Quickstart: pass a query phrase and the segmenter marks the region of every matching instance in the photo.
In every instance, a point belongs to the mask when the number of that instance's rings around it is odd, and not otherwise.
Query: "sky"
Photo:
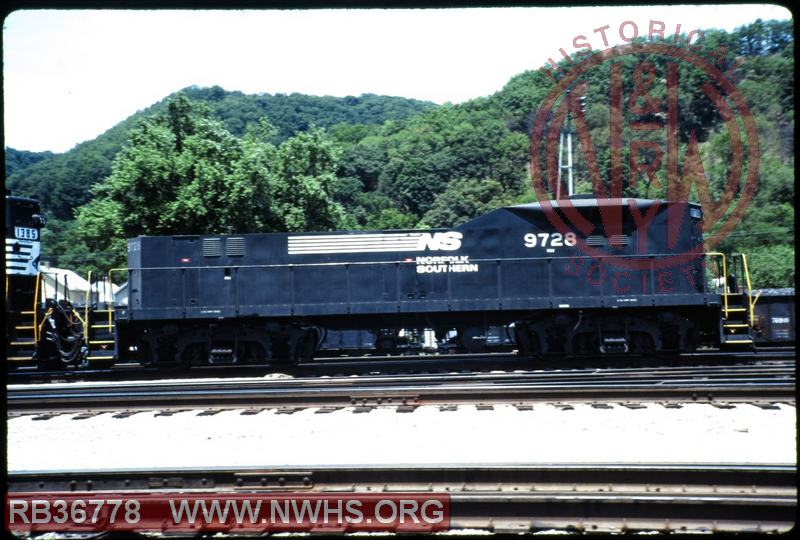
[[[528,69],[539,69],[551,58],[558,60],[560,47],[572,54],[574,37],[583,34],[594,48],[604,48],[602,26],[610,46],[621,43],[619,32],[622,23],[632,20],[641,35],[647,33],[651,20],[664,22],[669,37],[679,23],[681,32],[714,28],[731,30],[760,18],[786,20],[792,16],[784,7],[769,5],[706,5],[549,8],[475,8],[471,9],[222,11],[24,10],[11,13],[3,23],[4,146],[27,150],[63,152],[106,131],[134,113],[187,86],[218,86],[247,93],[298,93],[339,96],[369,93],[455,103],[498,92],[511,77]],[[623,30],[632,32],[630,23]]]

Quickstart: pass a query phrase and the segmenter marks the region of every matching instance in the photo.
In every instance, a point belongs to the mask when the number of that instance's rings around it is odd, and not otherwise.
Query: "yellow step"
[[[92,356],[91,355],[87,358],[89,361],[98,360],[113,360],[115,356]]]
[[[7,357],[7,360],[10,361],[15,362],[32,361],[32,357],[28,356],[13,356],[11,357]]]
[[[724,311],[729,312],[738,312],[747,311],[747,308],[742,307],[740,307],[735,308],[724,308]]]
[[[23,311],[19,313],[23,315],[33,315],[36,313],[33,311]]]
[[[723,323],[724,328],[744,328],[749,327],[749,325],[745,323]]]
[[[116,342],[113,340],[89,340],[88,344],[113,344]]]
[[[106,324],[94,324],[89,327],[94,328],[104,328],[109,329],[113,328],[113,323],[112,325]]]
[[[9,344],[12,346],[33,346],[35,345],[35,341],[26,341],[22,342],[18,341],[13,341]]]
[[[724,343],[727,344],[738,344],[753,343],[752,339],[740,339],[734,340],[726,339]]]

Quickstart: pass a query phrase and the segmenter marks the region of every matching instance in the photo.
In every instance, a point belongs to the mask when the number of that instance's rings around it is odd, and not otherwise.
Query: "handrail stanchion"
[[[712,258],[715,257],[719,257],[721,261],[722,269],[722,291],[724,311],[727,319],[729,309],[728,306],[728,286],[727,269],[726,258],[724,254],[720,252],[710,252],[705,255]]]
[[[113,332],[113,314],[115,307],[115,299],[113,293],[113,283],[112,276],[114,272],[128,272],[128,268],[113,268],[108,271],[108,295],[109,299],[108,306],[108,326],[109,332]]]
[[[89,270],[87,276],[88,288],[85,296],[84,317],[84,337],[87,348],[89,348],[90,342],[89,308],[90,309],[92,289],[92,272],[93,271]]]
[[[42,285],[42,272],[37,272],[33,306],[33,315],[34,337],[34,345],[36,346],[39,340],[38,325],[38,305],[39,301],[40,289]]]
[[[752,289],[747,262],[746,254],[740,252],[742,263],[742,267],[745,280],[747,294],[749,307],[750,325],[753,328],[755,320],[754,310],[756,302],[760,298],[761,292],[756,296],[754,298],[752,294]]]

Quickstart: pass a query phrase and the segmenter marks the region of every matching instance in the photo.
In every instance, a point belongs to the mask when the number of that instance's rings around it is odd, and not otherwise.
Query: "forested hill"
[[[534,65],[532,70],[515,76],[497,93],[455,105],[435,105],[394,98],[371,96],[338,99],[303,96],[247,96],[218,89],[190,89],[156,105],[68,153],[43,160],[13,173],[10,183],[24,194],[39,196],[52,216],[44,237],[43,258],[78,271],[124,265],[124,239],[143,234],[162,234],[452,227],[499,206],[534,201],[529,174],[531,121],[553,86],[553,80]],[[758,132],[759,162],[758,189],[744,216],[719,250],[747,252],[755,287],[786,287],[794,283],[794,41],[792,21],[758,21],[731,32],[708,30],[691,52],[714,62],[735,83],[749,107]],[[727,124],[703,88],[707,75],[683,62],[679,75],[678,154],[683,165],[691,155],[702,165],[712,199],[719,201],[736,166]],[[609,70],[607,62],[586,74],[586,125],[596,152],[600,179],[609,182]],[[666,198],[666,164],[650,175],[630,174],[630,145],[624,145],[621,159],[625,197]],[[647,133],[624,128],[623,140],[651,143],[650,148],[664,148],[665,118],[663,105],[646,121],[661,128]],[[653,54],[648,57],[655,75],[650,97],[665,104],[668,60]],[[623,95],[633,96],[641,58],[620,56]],[[576,144],[575,169],[577,193],[589,193],[593,189],[580,144]],[[640,116],[630,105],[623,110],[625,127]]]
[[[435,107],[433,103],[412,99],[366,94],[356,97],[311,96],[300,94],[266,94],[250,95],[235,91],[226,91],[218,86],[208,88],[190,87],[179,92],[193,100],[207,103],[216,118],[220,119],[232,134],[243,135],[246,125],[257,123],[261,117],[267,117],[277,130],[274,142],[279,143],[296,133],[307,130],[311,125],[328,128],[341,124],[379,125],[388,120],[400,120]],[[16,194],[38,198],[51,216],[61,220],[72,220],[74,209],[86,203],[91,197],[89,188],[110,174],[112,161],[126,140],[131,129],[146,117],[163,112],[166,105],[177,93],[128,118],[94,139],[77,145],[65,153],[35,152],[6,148],[6,186]]]
[[[256,122],[260,117],[266,117],[277,130],[275,142],[280,142],[312,126],[328,128],[338,124],[380,125],[387,120],[401,120],[437,106],[433,103],[413,99],[365,94],[358,97],[350,96],[339,98],[327,96],[320,97],[301,94],[267,94],[249,95],[238,91],[228,92],[217,86],[207,88],[190,87],[181,92],[190,99],[205,102],[210,106],[215,117],[221,120],[233,135],[242,136],[248,124]]]
[[[5,148],[5,170],[6,178],[10,177],[13,173],[36,163],[54,156],[53,152],[46,151],[42,152],[34,152],[22,150],[18,150],[11,148]]]

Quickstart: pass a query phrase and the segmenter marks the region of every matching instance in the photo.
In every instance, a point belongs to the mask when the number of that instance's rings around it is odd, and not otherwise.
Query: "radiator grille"
[[[609,240],[609,245],[614,246],[624,247],[629,245],[630,240],[628,235],[612,235]]]
[[[203,244],[202,249],[204,257],[219,257],[222,255],[221,242],[221,238],[203,238]]]
[[[244,256],[245,252],[245,245],[243,237],[231,237],[227,239],[226,246],[226,252],[227,256],[232,257],[240,257]]]
[[[600,235],[592,235],[587,237],[586,241],[587,245],[595,247],[601,247],[605,246],[605,238]]]
[[[599,235],[593,235],[586,238],[586,242],[588,246],[597,247],[603,247],[607,245],[618,247],[628,246],[630,242],[630,237],[627,235],[611,235],[606,242],[606,237]]]

